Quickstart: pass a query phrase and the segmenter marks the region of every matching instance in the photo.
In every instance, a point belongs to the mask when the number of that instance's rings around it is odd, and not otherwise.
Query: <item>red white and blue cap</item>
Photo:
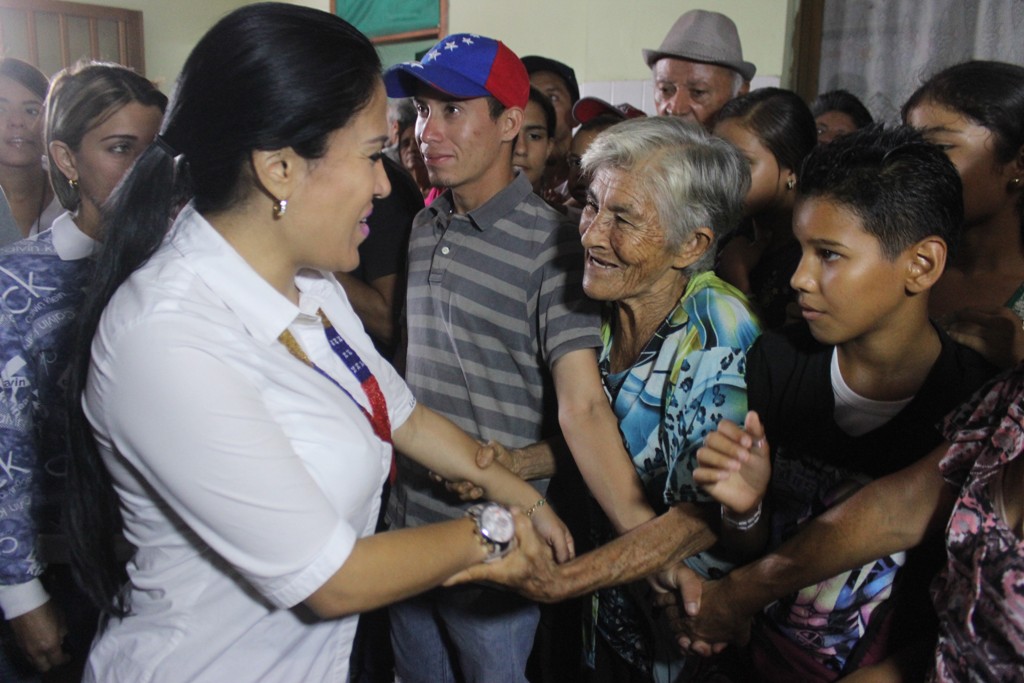
[[[415,61],[400,63],[388,69],[383,76],[388,96],[398,98],[415,96],[417,82],[424,83],[439,91],[458,99],[492,96],[507,107],[525,108],[529,98],[530,81],[526,69],[519,57],[501,42],[484,36],[463,33],[447,36],[430,49],[419,62]]]
[[[584,124],[601,115],[608,115],[623,120],[647,116],[644,111],[635,107],[629,103],[622,103],[615,105],[596,97],[586,97],[577,101],[572,110],[572,114],[577,124]]]

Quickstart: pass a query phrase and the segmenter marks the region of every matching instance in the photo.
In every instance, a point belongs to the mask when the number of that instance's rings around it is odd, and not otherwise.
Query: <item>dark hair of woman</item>
[[[142,154],[104,208],[104,244],[97,263],[95,279],[80,316],[76,355],[70,377],[72,459],[69,468],[66,517],[75,576],[86,593],[106,615],[125,616],[131,609],[122,590],[126,572],[115,551],[122,524],[117,497],[80,403],[90,364],[90,346],[104,308],[121,283],[153,254],[167,233],[175,211],[190,198],[200,213],[214,213],[228,208],[261,190],[249,165],[252,151],[291,148],[307,160],[323,157],[329,137],[368,104],[380,75],[380,63],[373,45],[353,27],[329,13],[287,4],[267,3],[243,7],[218,22],[195,47],[182,69],[159,139]]]
[[[1009,163],[1024,146],[1024,67],[998,61],[969,61],[944,69],[929,79],[913,93],[904,105],[901,112],[904,122],[911,110],[921,104],[929,101],[960,113],[993,133],[995,144],[994,155],[999,163]],[[1018,205],[1024,230],[1024,193]]]
[[[775,157],[780,167],[798,172],[803,159],[817,145],[817,133],[814,118],[804,101],[795,93],[779,88],[767,87],[754,90],[747,94],[729,101],[717,114],[716,124],[735,117],[741,119],[744,126],[754,133]]]
[[[834,111],[848,115],[858,129],[865,127],[873,123],[873,117],[861,101],[854,95],[846,90],[838,89],[819,94],[812,103],[810,107],[813,116],[817,117],[827,112]]]
[[[41,99],[45,99],[49,86],[49,82],[45,75],[36,67],[18,59],[9,57],[0,59],[0,75],[11,79],[24,87]]]

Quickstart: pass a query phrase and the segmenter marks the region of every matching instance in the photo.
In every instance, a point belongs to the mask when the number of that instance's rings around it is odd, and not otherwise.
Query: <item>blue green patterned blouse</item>
[[[600,360],[601,374],[626,447],[645,489],[648,501],[659,514],[677,502],[708,502],[712,498],[693,482],[692,472],[696,465],[696,451],[723,418],[742,423],[747,410],[745,374],[746,352],[760,333],[760,324],[743,294],[708,271],[691,278],[680,300],[630,368],[618,373],[609,373],[609,359],[613,343],[613,309],[609,308],[602,324],[603,347]],[[643,632],[645,628],[637,606],[631,606],[627,589],[612,589],[599,592],[598,626],[602,634],[623,657],[646,671],[652,655]],[[732,566],[705,552],[694,556],[687,563],[705,576],[718,576]],[[601,542],[610,540],[607,528]]]

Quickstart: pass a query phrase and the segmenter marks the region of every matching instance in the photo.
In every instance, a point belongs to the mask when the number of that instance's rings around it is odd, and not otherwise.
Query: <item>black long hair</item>
[[[105,615],[126,616],[129,612],[123,562],[118,561],[115,549],[122,526],[119,501],[80,403],[89,372],[91,342],[107,302],[122,283],[154,253],[168,231],[175,210],[190,198],[200,213],[223,211],[247,198],[255,182],[248,163],[253,151],[290,147],[305,158],[319,158],[326,152],[329,134],[342,127],[370,101],[380,77],[380,61],[372,44],[357,30],[333,14],[294,5],[263,3],[245,6],[225,16],[199,41],[184,65],[159,137],[138,159],[104,208],[104,243],[96,264],[95,277],[80,314],[77,343],[69,380],[71,457],[65,515],[75,576],[81,587]]]

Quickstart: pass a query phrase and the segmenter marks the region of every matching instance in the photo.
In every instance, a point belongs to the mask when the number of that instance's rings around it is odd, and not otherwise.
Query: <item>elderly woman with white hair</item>
[[[702,576],[720,576],[733,565],[714,551],[711,530],[750,537],[750,545],[759,550],[758,511],[745,516],[722,510],[693,480],[697,449],[723,418],[742,424],[746,414],[745,355],[761,329],[744,295],[711,272],[717,240],[737,224],[750,180],[747,163],[731,145],[676,117],[655,117],[621,122],[599,135],[583,158],[584,171],[592,178],[579,227],[585,254],[584,290],[592,298],[606,302],[602,333],[600,373],[650,513],[650,520],[618,537],[605,519],[594,523],[595,541],[609,543],[562,566],[546,563],[533,567],[528,580],[506,578],[507,568],[476,568],[462,576],[505,582],[537,600],[554,601],[595,590],[598,638],[591,653],[596,661],[596,681],[689,680],[699,662],[677,660],[674,640],[650,617],[649,598],[640,594],[646,585],[606,588],[645,577],[683,558]],[[524,476],[551,475],[536,464],[546,449],[539,445],[503,453],[496,445],[499,460]],[[585,453],[575,453],[578,465],[593,492],[600,475]],[[621,500],[626,500],[637,479],[619,482]]]

